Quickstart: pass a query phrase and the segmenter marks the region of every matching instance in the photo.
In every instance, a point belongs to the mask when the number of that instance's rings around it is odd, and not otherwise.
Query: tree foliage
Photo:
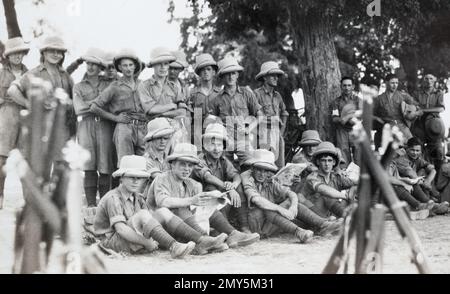
[[[282,62],[284,68],[289,71],[290,81],[283,86],[293,89],[300,87],[300,79],[291,76],[298,74],[297,66],[299,62],[292,36],[293,30],[289,17],[296,8],[300,17],[307,18],[311,12],[317,11],[330,20],[330,27],[333,31],[336,48],[342,71],[345,75],[353,75],[363,83],[379,84],[385,74],[393,71],[391,63],[395,57],[401,61],[400,74],[415,87],[418,72],[433,69],[440,78],[447,78],[450,62],[448,50],[450,39],[448,32],[450,28],[450,0],[427,0],[381,1],[381,17],[370,18],[366,13],[366,7],[372,0],[351,1],[347,0],[319,1],[307,0],[294,1],[282,0],[277,1],[269,0],[258,1],[254,0],[235,1],[213,0],[203,1],[189,0],[188,4],[192,10],[194,16],[181,20],[182,45],[191,61],[194,54],[203,51],[212,52],[216,58],[221,57],[228,50],[238,50],[242,57],[242,61],[248,70],[243,78],[243,82],[255,86],[253,76],[261,62],[273,58]],[[211,9],[211,14],[201,15],[205,8]],[[174,5],[171,0],[171,8],[173,13]]]

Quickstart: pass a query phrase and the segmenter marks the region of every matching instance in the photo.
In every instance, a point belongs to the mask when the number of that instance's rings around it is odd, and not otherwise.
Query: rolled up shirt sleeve
[[[114,96],[114,87],[113,85],[109,85],[104,91],[103,90],[100,94],[92,103],[93,104],[95,104],[99,107],[103,109],[106,109],[108,104],[110,103]]]
[[[148,84],[147,82],[143,82],[138,85],[138,92],[140,101],[145,113],[149,113],[150,110],[155,106],[157,102],[152,96],[149,90]]]
[[[244,190],[245,195],[247,196],[248,204],[249,208],[253,208],[254,207],[253,203],[253,199],[255,199],[255,197],[262,197],[258,191],[257,192],[256,186],[253,179],[251,178],[250,171],[241,174],[242,185]]]
[[[167,180],[167,177],[162,176],[158,176],[154,181],[153,186],[154,184],[154,196],[157,207],[162,207],[163,202],[168,198],[171,197],[171,185],[169,180]]]
[[[106,206],[106,210],[108,215],[111,228],[114,228],[114,225],[121,222],[126,223],[126,218],[124,214],[123,213],[123,209],[122,205],[117,197],[112,197],[107,200]]]

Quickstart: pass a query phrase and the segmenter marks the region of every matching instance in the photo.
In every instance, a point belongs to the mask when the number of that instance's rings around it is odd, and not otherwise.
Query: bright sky
[[[37,20],[42,19],[46,20],[45,34],[51,35],[56,34],[61,36],[67,44],[69,50],[66,60],[65,67],[90,47],[98,47],[105,50],[116,52],[123,48],[133,48],[137,54],[143,61],[148,62],[150,57],[150,52],[154,47],[161,46],[167,47],[172,50],[176,50],[181,42],[180,28],[178,22],[168,23],[169,15],[167,11],[169,0],[88,0],[44,0],[46,4],[38,6],[33,5],[31,0],[16,0],[16,9],[19,23],[24,39],[30,43],[32,49],[29,55],[24,59],[24,63],[30,68],[35,67],[39,61],[38,46],[42,38],[35,40],[33,34],[33,28],[37,27]],[[186,16],[191,14],[184,0],[176,0],[175,16]],[[4,41],[7,37],[4,15],[3,5],[0,6],[0,39]],[[75,82],[79,81],[84,73],[84,65],[73,74]],[[140,78],[145,78],[151,75],[151,70],[147,69]]]

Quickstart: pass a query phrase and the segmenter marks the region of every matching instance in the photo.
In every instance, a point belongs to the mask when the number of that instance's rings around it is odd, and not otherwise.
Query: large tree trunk
[[[13,0],[3,0],[4,11],[5,15],[6,22],[8,34],[8,38],[21,37],[23,37],[22,36],[18,23],[17,16],[15,8],[15,1]]]
[[[408,46],[402,46],[402,50],[399,59],[403,70],[405,74],[405,79],[407,83],[407,87],[406,91],[411,94],[414,93],[418,86],[418,79],[417,75],[418,67],[417,51],[415,48]]]
[[[329,108],[331,101],[340,94],[340,80],[341,76],[340,72],[339,63],[331,31],[331,26],[328,19],[322,17],[322,12],[315,10],[311,10],[305,15],[300,14],[301,10],[296,7],[296,1],[292,1],[291,17],[290,21],[292,22],[294,45],[298,53],[300,62],[299,66],[305,102],[307,128],[317,130],[323,140],[327,140],[334,141],[335,134],[333,130]]]

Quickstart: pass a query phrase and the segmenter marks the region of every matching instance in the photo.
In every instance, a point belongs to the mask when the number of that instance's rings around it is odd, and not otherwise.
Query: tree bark
[[[13,0],[3,0],[4,11],[5,15],[7,30],[8,34],[8,38],[21,37],[23,37],[22,36],[18,22],[15,7],[15,1]]]
[[[328,19],[323,16],[321,11],[315,10],[308,11],[306,15],[302,15],[300,11],[296,6],[295,1],[292,1],[293,4],[290,10],[291,15],[290,19],[293,31],[294,45],[298,53],[300,62],[299,67],[299,72],[301,76],[301,85],[304,94],[307,128],[317,130],[320,135],[322,140],[334,141],[335,134],[329,111],[330,104],[340,93],[340,80],[341,76],[338,59],[331,31],[331,25]]]
[[[417,90],[418,86],[418,79],[417,75],[418,67],[417,50],[409,46],[402,46],[402,50],[399,59],[406,76],[405,78],[407,83],[407,87],[406,91],[411,94]]]

